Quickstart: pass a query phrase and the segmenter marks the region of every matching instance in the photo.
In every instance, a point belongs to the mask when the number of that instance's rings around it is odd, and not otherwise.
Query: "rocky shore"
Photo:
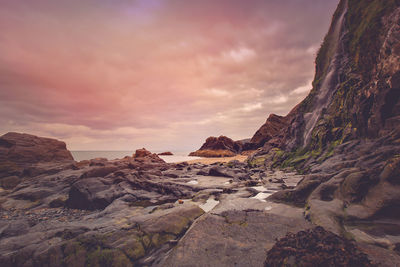
[[[26,158],[24,162],[11,161],[12,157],[3,158],[0,181],[8,180],[13,181],[13,185],[3,186],[0,192],[0,266],[73,266],[96,265],[117,266],[146,265],[175,266],[180,263],[201,266],[212,260],[214,254],[220,256],[220,264],[228,266],[234,263],[260,265],[265,261],[266,249],[273,245],[275,238],[285,235],[287,228],[296,231],[310,225],[302,216],[302,209],[267,202],[265,198],[283,188],[293,188],[302,177],[293,173],[287,174],[277,172],[266,174],[263,168],[249,168],[247,163],[236,161],[207,165],[196,163],[167,164],[155,154],[143,149],[138,149],[133,156],[118,160],[95,159],[81,162],[73,161],[63,143],[55,140],[36,137],[24,134],[11,133],[0,137],[2,155],[9,155],[18,152],[19,157]],[[54,152],[54,161],[47,158],[29,161],[33,152],[40,149]],[[231,238],[240,233],[242,246],[237,246],[237,238]],[[249,249],[255,248],[253,257],[245,257]],[[7,142],[11,135],[15,141],[11,147]],[[277,229],[271,233],[270,228],[273,224]],[[219,244],[230,244],[231,248]],[[221,226],[226,231],[220,233]],[[270,220],[268,225],[263,220]],[[181,252],[186,256],[181,259]],[[259,235],[260,231],[266,235]]]
[[[155,154],[143,149],[138,149],[133,156],[118,160],[95,159],[79,162],[71,160],[65,147],[61,147],[63,157],[57,157],[53,162],[46,159],[21,164],[14,161],[19,171],[5,167],[11,160],[2,161],[3,166],[0,181],[17,179],[18,183],[0,190],[0,266],[7,266],[170,266],[205,266],[211,264],[221,266],[263,266],[268,251],[274,246],[277,239],[282,238],[288,233],[314,228],[304,208],[271,201],[271,196],[290,190],[295,190],[298,183],[305,180],[304,176],[292,172],[272,171],[263,166],[252,166],[245,162],[233,161],[208,165],[197,163],[167,164]],[[13,147],[1,145],[1,153],[9,155],[20,150],[18,136],[22,140],[40,140],[39,144],[50,151],[56,141],[12,133],[16,143]],[[19,155],[29,158],[29,150]],[[1,144],[5,143],[3,138],[7,138],[9,134],[0,138]]]

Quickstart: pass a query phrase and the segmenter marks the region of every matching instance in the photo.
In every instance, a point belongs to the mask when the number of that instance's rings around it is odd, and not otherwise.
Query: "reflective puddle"
[[[265,199],[271,195],[273,194],[271,193],[266,193],[263,192],[259,193],[255,196],[250,198],[252,198],[257,199],[263,202],[267,202],[266,201]]]
[[[206,201],[207,202],[198,206],[206,212],[208,212],[212,210],[215,206],[219,204],[220,201],[215,200],[213,197],[211,197]]]

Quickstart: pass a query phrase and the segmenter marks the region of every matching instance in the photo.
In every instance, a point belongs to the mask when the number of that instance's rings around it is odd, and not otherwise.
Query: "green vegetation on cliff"
[[[379,38],[382,33],[382,17],[393,11],[395,7],[399,5],[399,1],[393,0],[366,0],[362,1],[356,0],[348,0],[347,29],[348,27],[348,50],[351,60],[352,70],[358,72],[363,75],[363,79],[368,81],[371,78],[370,73],[377,62],[380,48]]]
[[[333,17],[330,29],[323,42],[316,58],[316,70],[312,92],[301,102],[299,111],[303,113],[312,112],[315,104],[314,100],[320,89],[322,82],[326,76],[329,65],[332,61],[337,45],[333,37],[335,26],[347,2],[347,12],[345,18],[345,37],[341,40],[344,50],[342,55],[345,59],[340,74],[338,86],[327,109],[323,110],[322,115],[313,130],[311,142],[305,150],[308,153],[324,150],[328,147],[330,151],[333,143],[339,143],[356,137],[365,136],[367,132],[367,123],[371,113],[371,109],[374,101],[373,96],[368,98],[363,96],[362,90],[371,80],[375,72],[385,33],[382,19],[393,11],[400,1],[394,0],[367,0],[363,1],[353,0],[342,0],[339,5]],[[295,155],[299,154],[291,152]]]

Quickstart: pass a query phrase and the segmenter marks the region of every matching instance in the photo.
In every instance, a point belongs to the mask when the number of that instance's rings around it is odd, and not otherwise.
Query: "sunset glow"
[[[308,94],[313,76],[315,56],[326,32],[338,0],[233,1],[229,0],[192,1],[154,0],[122,1],[43,1],[14,1],[0,0],[0,134],[14,131],[52,137],[65,141],[71,150],[130,150],[143,147],[153,150],[194,150],[209,136],[225,135],[235,139],[250,138],[271,113],[284,115]]]

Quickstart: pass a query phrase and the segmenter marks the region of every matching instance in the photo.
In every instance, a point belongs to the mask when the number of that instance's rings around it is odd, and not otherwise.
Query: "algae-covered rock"
[[[264,266],[268,267],[289,266],[364,266],[374,266],[368,258],[367,255],[360,251],[354,243],[338,236],[331,232],[327,231],[321,227],[317,227],[306,231],[301,231],[295,234],[289,233],[284,237],[278,240],[272,249],[268,251],[267,258]]]
[[[0,178],[0,183],[1,187],[2,187],[7,190],[12,189],[16,186],[21,182],[21,178],[20,178],[17,176],[8,176],[10,177],[6,177]]]

